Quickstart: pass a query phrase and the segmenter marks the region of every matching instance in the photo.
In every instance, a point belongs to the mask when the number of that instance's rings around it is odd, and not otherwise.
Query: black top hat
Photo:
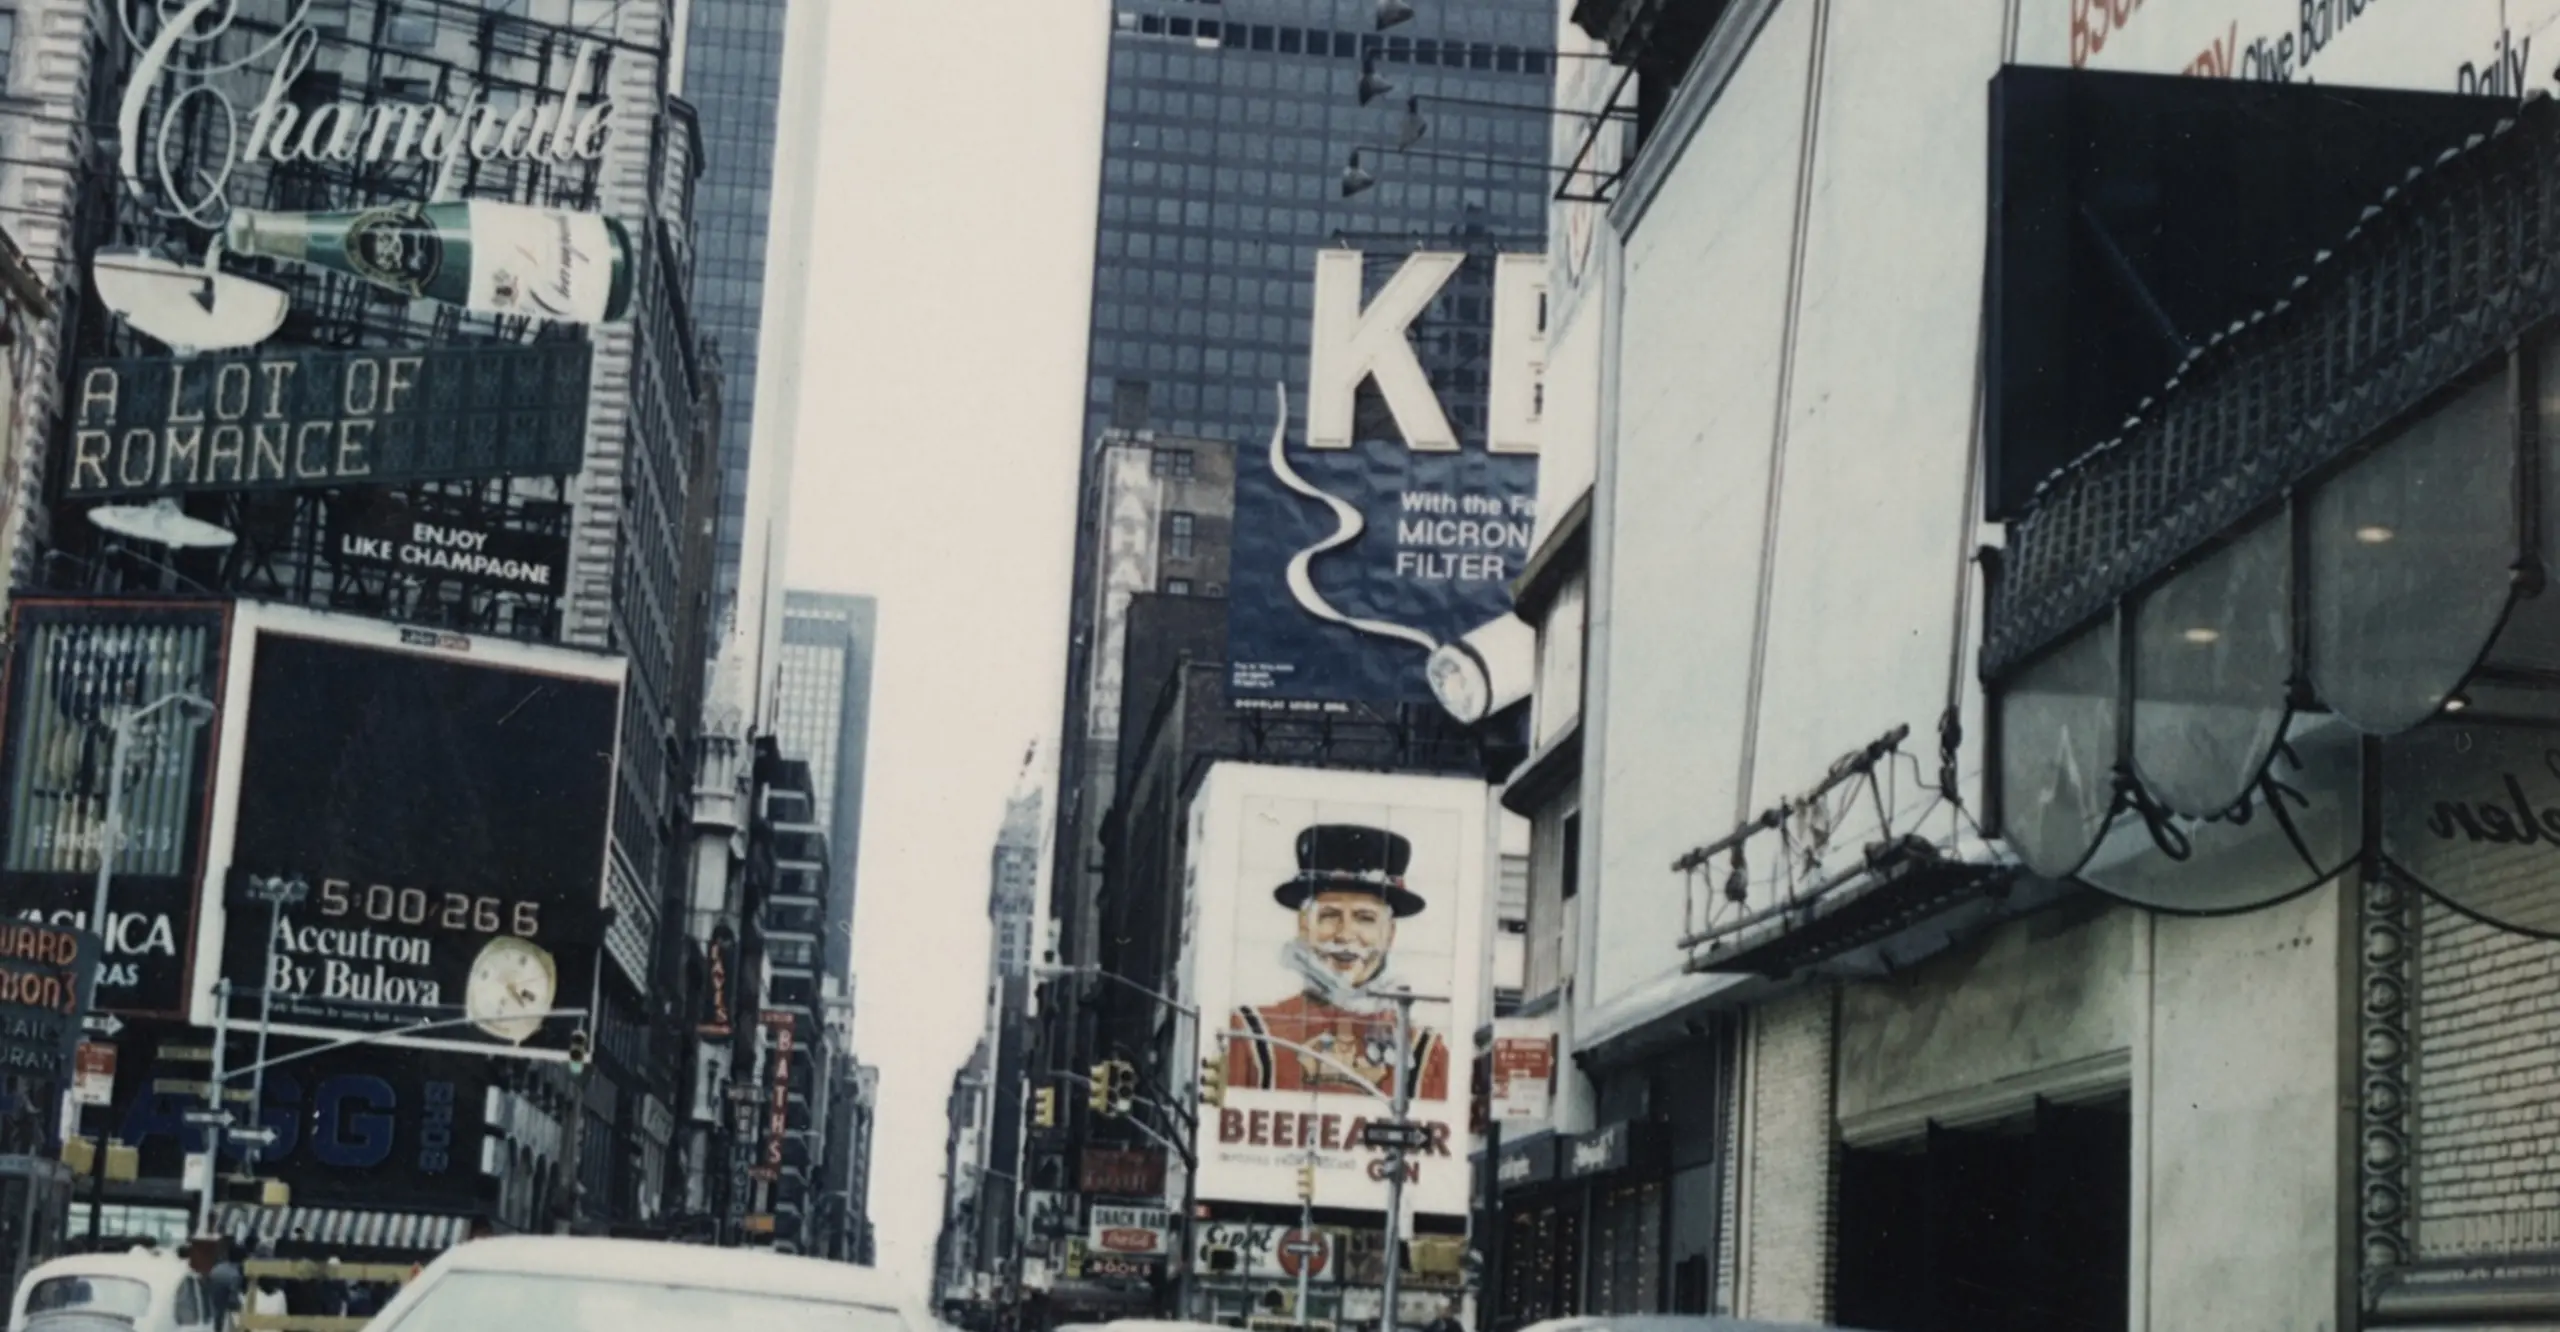
[[[1295,911],[1313,895],[1323,892],[1368,894],[1382,899],[1399,919],[1425,910],[1425,899],[1405,888],[1403,878],[1412,855],[1410,840],[1390,831],[1360,825],[1322,824],[1307,827],[1297,837],[1295,851],[1299,872],[1274,890],[1275,900],[1284,907]]]

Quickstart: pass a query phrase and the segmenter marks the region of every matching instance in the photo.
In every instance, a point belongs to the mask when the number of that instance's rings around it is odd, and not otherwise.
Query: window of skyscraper
[[[1189,559],[1194,557],[1196,515],[1183,512],[1169,514],[1167,532],[1167,556],[1174,559]]]

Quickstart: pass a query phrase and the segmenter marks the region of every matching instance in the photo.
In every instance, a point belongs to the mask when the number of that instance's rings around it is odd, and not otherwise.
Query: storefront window
[[[1589,1314],[1658,1313],[1662,1252],[1662,1186],[1657,1180],[1600,1190],[1594,1193]]]
[[[1502,1328],[1511,1329],[1580,1312],[1580,1201],[1578,1197],[1567,1203],[1550,1203],[1514,1208],[1509,1212],[1504,1265]]]

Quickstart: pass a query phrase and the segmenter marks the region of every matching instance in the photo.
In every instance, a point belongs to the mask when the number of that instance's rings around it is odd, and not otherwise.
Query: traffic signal
[[[1036,1088],[1034,1095],[1034,1122],[1036,1127],[1046,1129],[1056,1127],[1058,1110],[1056,1088],[1047,1086]]]
[[[1315,1194],[1316,1171],[1313,1161],[1300,1163],[1297,1172],[1298,1197],[1303,1202],[1311,1202]]]
[[[1115,1072],[1117,1079],[1115,1090],[1114,1107],[1116,1112],[1125,1115],[1133,1111],[1140,1090],[1138,1073],[1134,1066],[1124,1060],[1116,1063]]]
[[[1116,1084],[1115,1063],[1097,1063],[1089,1069],[1089,1108],[1098,1114],[1112,1114]]]
[[[1213,1107],[1224,1107],[1227,1088],[1225,1061],[1221,1058],[1213,1056],[1202,1058],[1201,1065],[1200,1098],[1203,1103]]]
[[[582,1028],[573,1032],[570,1037],[567,1052],[568,1069],[572,1076],[583,1076],[591,1060],[591,1051],[588,1033]]]

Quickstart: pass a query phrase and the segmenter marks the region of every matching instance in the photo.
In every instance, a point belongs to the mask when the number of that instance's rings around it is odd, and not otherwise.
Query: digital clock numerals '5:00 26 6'
[[[322,915],[329,918],[358,917],[378,924],[428,927],[460,933],[484,935],[508,934],[530,940],[540,936],[540,903],[530,901],[508,902],[494,896],[465,894],[376,884],[359,886],[344,880],[328,879],[320,883],[319,906]]]

